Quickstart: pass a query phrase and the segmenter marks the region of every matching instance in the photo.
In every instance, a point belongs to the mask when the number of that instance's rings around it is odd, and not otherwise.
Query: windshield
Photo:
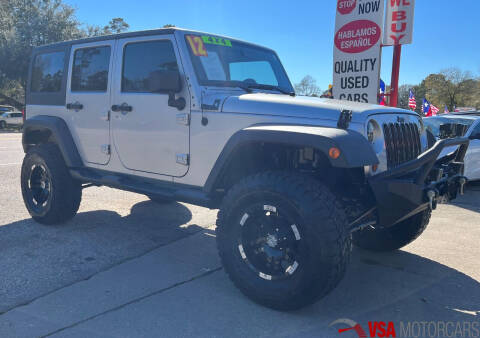
[[[264,86],[258,89],[272,89],[276,86],[280,91],[289,92],[294,91],[284,69],[277,56],[273,51],[228,39],[204,35],[186,35],[185,38],[195,71],[201,85],[214,86],[242,87],[247,89],[250,85],[252,88]]]
[[[463,136],[467,132],[469,127],[473,124],[474,120],[473,119],[457,118],[434,117],[424,118],[424,122],[428,130],[437,138],[442,138],[440,126],[442,125],[455,124],[459,124],[465,126],[463,134],[458,136]]]

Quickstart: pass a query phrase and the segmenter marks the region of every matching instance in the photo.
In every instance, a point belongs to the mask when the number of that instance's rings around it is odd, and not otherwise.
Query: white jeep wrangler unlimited
[[[325,99],[297,97],[277,55],[273,50],[236,40],[198,32],[169,28],[65,42],[33,49],[27,92],[27,116],[23,133],[24,160],[21,175],[22,194],[28,211],[36,221],[45,224],[63,223],[77,213],[84,187],[104,185],[144,194],[159,202],[175,200],[218,209],[217,232],[218,250],[225,270],[238,288],[256,302],[280,310],[296,309],[314,302],[332,290],[344,275],[353,243],[369,250],[395,250],[411,242],[423,232],[438,199],[446,197],[452,199],[463,186],[463,159],[469,140],[465,138],[449,139],[429,145],[421,118],[411,111],[358,103]],[[437,160],[442,148],[459,145],[455,153]]]

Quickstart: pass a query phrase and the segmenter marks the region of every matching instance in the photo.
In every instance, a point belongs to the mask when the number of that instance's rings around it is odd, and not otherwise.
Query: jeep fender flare
[[[53,116],[38,115],[26,120],[24,124],[22,139],[22,143],[25,154],[33,144],[34,145],[53,141],[58,146],[68,167],[82,167],[83,163],[70,131],[65,121],[61,118]]]
[[[331,127],[323,127],[296,125],[255,125],[241,130],[232,135],[224,147],[217,160],[205,184],[204,189],[207,193],[212,191],[218,178],[223,174],[223,170],[227,167],[230,157],[237,149],[250,143],[267,143],[282,144],[290,146],[309,147],[316,149],[322,152],[328,159],[332,167],[343,168],[355,168],[378,164],[379,160],[373,150],[371,145],[366,138],[356,131],[340,129]],[[340,156],[334,159],[329,156],[329,150],[333,147],[340,149]]]

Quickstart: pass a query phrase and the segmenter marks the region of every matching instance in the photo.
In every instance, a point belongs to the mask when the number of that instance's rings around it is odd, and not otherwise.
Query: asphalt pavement
[[[333,292],[313,306],[291,313],[278,312],[256,305],[242,295],[230,282],[222,269],[216,252],[214,226],[217,211],[181,203],[155,204],[142,195],[101,187],[85,188],[79,213],[72,221],[60,226],[42,226],[31,220],[23,204],[20,189],[19,174],[23,155],[20,133],[0,133],[0,299],[0,337],[226,337],[264,337],[269,336],[292,337],[336,337],[338,327],[329,327],[329,323],[340,318],[352,319],[368,330],[368,321],[393,321],[399,337],[401,322],[444,322],[480,324],[480,186],[473,186],[453,204],[440,205],[425,233],[413,243],[399,251],[379,254],[355,249],[346,277]],[[341,337],[355,337],[355,332],[344,332]]]

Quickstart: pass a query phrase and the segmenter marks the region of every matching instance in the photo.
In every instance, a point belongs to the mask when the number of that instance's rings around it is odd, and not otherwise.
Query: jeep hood
[[[329,99],[298,96],[294,97],[287,95],[260,93],[253,93],[226,97],[222,107],[222,112],[242,114],[254,114],[286,116],[306,118],[311,118],[331,120],[338,120],[342,110],[351,110],[353,113],[352,122],[356,122],[363,123],[369,115],[374,114],[417,114],[407,110],[400,109],[370,104]]]

